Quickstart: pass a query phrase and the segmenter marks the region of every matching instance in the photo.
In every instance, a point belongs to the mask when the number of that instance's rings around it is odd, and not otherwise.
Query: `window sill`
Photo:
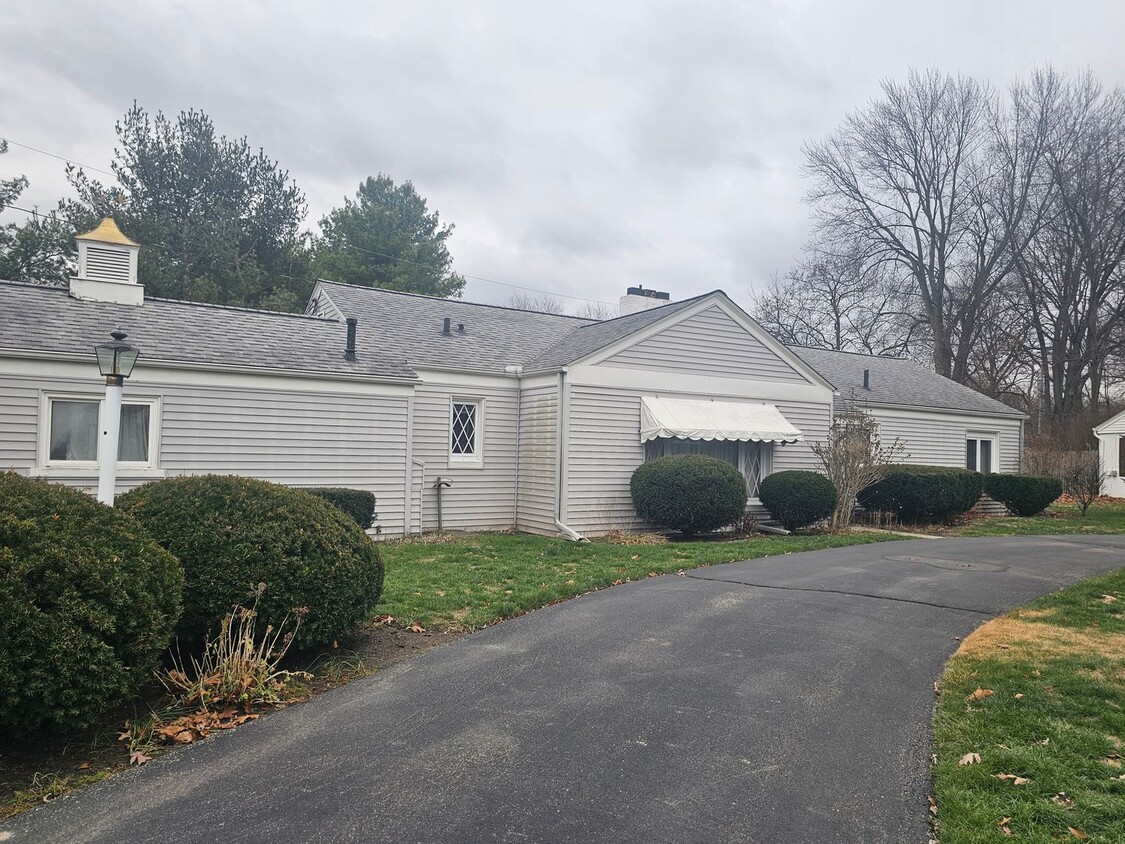
[[[99,467],[76,467],[54,466],[44,467],[40,466],[31,468],[28,473],[30,477],[42,478],[77,479],[97,479],[99,475]],[[154,480],[166,478],[166,470],[154,468],[132,468],[125,466],[119,466],[117,473],[118,480]]]
[[[483,460],[448,460],[448,471],[459,469],[479,470],[484,468]]]

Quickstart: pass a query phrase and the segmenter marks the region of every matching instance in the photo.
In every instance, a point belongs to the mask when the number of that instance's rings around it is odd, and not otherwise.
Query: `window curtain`
[[[118,459],[123,462],[149,462],[149,437],[150,405],[124,404],[121,411],[119,451]]]

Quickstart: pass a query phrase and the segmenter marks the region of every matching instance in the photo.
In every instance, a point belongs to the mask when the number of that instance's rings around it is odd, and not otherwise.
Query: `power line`
[[[115,173],[89,165],[28,145],[13,140],[9,138],[2,138],[6,143],[62,161],[67,163],[110,176],[116,177]]]
[[[613,304],[598,300],[539,289],[466,273],[458,273],[465,278],[532,293],[590,303],[606,305]],[[3,138],[7,143],[34,152],[116,178],[115,173],[77,162],[72,159],[15,141],[8,138]],[[391,260],[418,266],[427,267],[427,265],[398,256],[393,256],[345,243],[346,247],[362,252]],[[29,213],[39,213],[12,206],[5,207]]]

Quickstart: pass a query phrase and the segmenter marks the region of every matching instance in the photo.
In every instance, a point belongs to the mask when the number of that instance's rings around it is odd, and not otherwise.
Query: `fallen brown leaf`
[[[936,815],[938,814],[938,806],[936,802],[932,796],[928,796],[927,798],[929,805],[929,810],[931,814]]]
[[[142,766],[153,759],[140,751],[133,751],[130,756],[129,764],[132,765]]]
[[[1052,802],[1065,808],[1073,808],[1075,804],[1075,800],[1064,792],[1060,792],[1051,798],[1050,798]]]
[[[1105,594],[1107,595],[1103,595],[1101,599],[1103,603],[1109,604],[1110,603],[1116,602],[1117,598],[1113,595]]]
[[[78,770],[85,770],[90,768],[91,766],[88,761],[85,761],[80,764],[77,767]]]
[[[408,630],[415,633],[421,633],[425,632],[425,628],[419,623],[415,622],[408,627]]]
[[[985,689],[978,687],[974,692],[967,696],[966,700],[973,701],[980,700],[993,695],[994,691],[990,689]]]
[[[997,822],[997,826],[1000,832],[1005,835],[1010,836],[1014,834],[1009,825],[1011,818],[1010,816],[1006,816]]]
[[[1014,693],[1014,698],[1018,699],[1022,699],[1022,697],[1024,697],[1023,693]]]
[[[993,775],[993,777],[1003,781],[1011,781],[1013,785],[1018,786],[1026,785],[1031,782],[1031,780],[1017,775],[1005,773]]]
[[[981,762],[981,758],[979,754],[974,752],[970,752],[961,757],[958,764],[962,766],[976,764]]]
[[[1081,840],[1087,840],[1088,837],[1081,829],[1068,826],[1068,831],[1072,836]]]

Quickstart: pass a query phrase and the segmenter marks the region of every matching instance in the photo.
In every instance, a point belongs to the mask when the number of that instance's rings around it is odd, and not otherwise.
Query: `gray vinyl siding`
[[[613,529],[640,529],[645,524],[637,519],[630,496],[629,484],[632,473],[644,460],[644,448],[640,441],[640,399],[651,392],[589,387],[568,387],[570,394],[566,523],[580,533],[601,534]],[[811,440],[823,439],[830,423],[830,409],[827,403],[797,402],[775,402],[777,408]],[[785,446],[773,445],[773,472],[788,469],[816,469],[816,460],[807,442]],[[706,398],[698,395],[662,392],[661,396],[679,398]],[[725,400],[738,400],[731,397],[721,397]]]
[[[723,377],[808,383],[808,379],[795,370],[720,308],[711,307],[640,342],[603,361],[600,365],[654,371],[669,371],[694,375],[704,374]]]
[[[999,434],[999,467],[1001,472],[1010,473],[1019,472],[1022,452],[1021,425],[1018,419],[991,418],[983,417],[970,421],[962,417],[948,416],[936,411],[920,411],[907,415],[897,412],[893,415],[879,408],[868,408],[878,422],[882,442],[887,445],[897,438],[904,444],[905,452],[899,462],[964,468],[966,459],[965,444],[969,432]]]
[[[38,443],[37,430],[39,408],[39,381],[33,382],[11,377],[0,377],[0,471],[27,469],[36,463]]]
[[[519,496],[517,518],[517,526],[520,530],[540,534],[555,535],[556,495],[558,408],[558,394],[557,385],[523,390],[520,402],[520,444],[518,482]]]
[[[517,404],[517,388],[514,382],[511,389],[450,386],[435,384],[420,384],[414,390],[414,457],[425,464],[426,483],[423,492],[423,530],[437,530],[438,519],[436,490],[431,487],[438,477],[450,480],[453,485],[442,490],[443,528],[458,530],[499,530],[511,528],[516,521],[515,498]],[[453,398],[483,401],[482,451],[483,461],[480,467],[450,464],[451,402]]]
[[[377,499],[377,524],[387,536],[403,533],[406,397],[369,396],[319,392],[189,387],[136,378],[127,384],[125,397],[160,397],[159,435],[157,468],[169,476],[215,473],[243,475],[291,486],[343,486],[373,491]],[[24,421],[3,427],[3,466],[26,473],[37,466],[39,391],[89,395],[94,400],[103,396],[86,381],[27,379],[11,376],[0,383],[0,408]],[[96,488],[96,479],[53,470],[48,477],[82,489]],[[124,491],[146,481],[122,470],[117,489]]]

